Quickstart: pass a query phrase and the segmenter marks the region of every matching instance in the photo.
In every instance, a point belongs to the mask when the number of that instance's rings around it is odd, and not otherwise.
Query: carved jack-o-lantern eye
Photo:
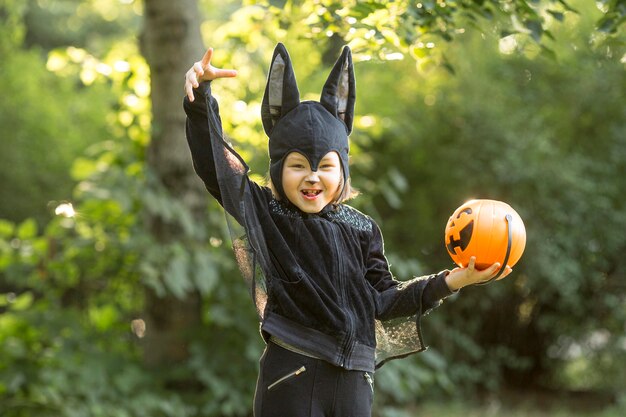
[[[465,250],[470,243],[473,231],[474,224],[474,220],[472,216],[472,209],[468,207],[460,211],[456,217],[456,218],[450,220],[449,227],[450,234],[448,236],[448,242],[446,245],[447,250],[453,254],[458,252],[454,248],[459,248],[461,252]]]

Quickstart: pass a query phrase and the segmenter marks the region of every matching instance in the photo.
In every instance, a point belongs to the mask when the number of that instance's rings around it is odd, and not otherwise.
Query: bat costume
[[[321,158],[332,150],[339,155],[344,187],[349,178],[348,154],[355,100],[355,81],[350,48],[345,47],[324,85],[320,100],[301,102],[290,58],[284,46],[279,43],[274,51],[261,111],[264,129],[269,138],[270,174],[276,193],[248,179],[248,166],[223,136],[217,101],[211,94],[211,82],[204,82],[194,91],[195,101],[184,100],[187,121],[186,132],[194,167],[208,190],[224,207],[233,239],[233,247],[243,275],[250,286],[261,324],[261,333],[267,345],[262,357],[254,407],[255,417],[313,416],[370,417],[373,394],[373,372],[388,360],[424,350],[420,330],[420,318],[451,293],[445,281],[447,271],[402,282],[392,277],[384,252],[382,235],[374,220],[346,204],[329,204],[318,213],[304,213],[288,200],[282,187],[283,162],[289,153],[296,151],[305,156],[315,172]]]

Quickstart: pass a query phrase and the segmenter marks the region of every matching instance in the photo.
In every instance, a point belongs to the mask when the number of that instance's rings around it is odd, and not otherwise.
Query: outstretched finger
[[[201,61],[203,69],[209,66],[212,58],[213,52],[213,48],[208,48],[203,57]]]
[[[493,277],[494,276],[499,272],[501,264],[497,262],[493,264],[486,270],[489,271],[489,275]]]
[[[502,274],[496,279],[499,280],[500,280],[504,278],[509,275],[512,271],[512,269],[511,267],[507,265],[504,270]]]
[[[215,78],[235,77],[237,76],[237,72],[236,70],[228,69],[215,69]]]
[[[479,270],[477,276],[477,283],[487,283],[491,281],[495,277],[498,272],[500,265],[499,263],[494,263],[487,268],[482,270]]]

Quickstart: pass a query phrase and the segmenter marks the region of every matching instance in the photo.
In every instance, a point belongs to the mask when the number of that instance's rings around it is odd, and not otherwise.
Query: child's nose
[[[309,182],[314,183],[319,182],[319,177],[317,173],[317,171],[311,171],[307,177],[306,176],[306,181]]]

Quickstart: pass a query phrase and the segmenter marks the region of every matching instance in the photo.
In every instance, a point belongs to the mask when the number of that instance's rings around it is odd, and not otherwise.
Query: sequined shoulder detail
[[[358,230],[371,233],[372,231],[372,222],[369,217],[357,210],[347,205],[342,204],[337,206],[337,210],[330,211],[326,214],[327,218],[332,221],[346,223]]]
[[[300,211],[286,205],[282,203],[274,198],[271,198],[269,205],[270,211],[274,214],[285,216],[292,218],[302,218],[302,214]]]

